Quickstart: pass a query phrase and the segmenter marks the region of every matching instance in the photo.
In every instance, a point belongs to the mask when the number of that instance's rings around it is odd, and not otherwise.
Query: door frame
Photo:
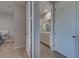
[[[30,2],[29,0],[26,4],[26,48],[27,54],[30,59],[31,55],[31,34],[30,36],[31,32],[30,29],[31,31],[30,25],[31,27],[31,21],[30,14],[31,16],[30,12],[31,10],[30,9],[31,5],[30,7]],[[27,15],[28,13],[28,17]],[[27,10],[27,8],[28,8],[28,9]],[[28,29],[27,30],[27,28],[28,28]]]
[[[49,3],[52,5],[51,10],[51,25],[50,38],[50,47],[53,52],[54,50],[54,21],[55,11],[54,13],[55,9],[55,4],[53,3]]]
[[[40,12],[39,6],[39,2],[37,1],[32,1],[32,5],[31,3],[32,7],[32,58],[36,58],[40,57],[40,14],[39,10]],[[48,2],[52,5],[51,13],[52,11],[51,16],[51,30],[50,41],[50,45],[52,52],[54,49],[54,28],[53,30],[54,26],[53,28],[54,24],[54,10],[53,3]]]
[[[32,1],[32,5],[31,3],[32,7],[32,58],[39,58],[40,56],[40,16],[39,12],[40,14],[39,9],[39,2],[37,1]]]
[[[29,27],[28,28],[29,28],[29,33],[26,33],[27,36],[28,36],[28,34],[29,34],[29,39],[28,40],[26,40],[27,42],[26,44],[27,44],[26,48],[27,47],[27,53],[28,53],[28,56],[30,58],[32,57],[32,58],[37,58],[40,57],[40,49],[39,48],[40,48],[39,42],[40,43],[40,32],[39,31],[40,31],[40,18],[39,18],[39,6],[38,6],[38,2],[37,1],[28,1],[26,5],[27,6],[27,4],[30,5],[28,6],[29,7],[29,12],[26,13],[26,14],[29,13],[29,16],[28,17],[29,17],[29,19],[26,18],[26,26],[28,26],[29,23]],[[30,28],[30,25],[31,25],[31,20],[32,20],[32,28]],[[32,35],[30,30],[32,30]],[[30,8],[32,8],[31,10]],[[30,53],[29,53],[30,50]],[[32,36],[30,37],[30,36]],[[28,46],[28,45],[30,45]],[[27,10],[27,9],[26,10]],[[28,22],[28,23],[27,23]],[[31,38],[32,37],[32,38]],[[29,40],[29,41],[28,41]]]

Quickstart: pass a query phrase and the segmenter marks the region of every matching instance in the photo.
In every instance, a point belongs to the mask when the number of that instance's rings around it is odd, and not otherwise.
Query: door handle
[[[75,34],[74,36],[73,34],[72,38],[76,38]]]

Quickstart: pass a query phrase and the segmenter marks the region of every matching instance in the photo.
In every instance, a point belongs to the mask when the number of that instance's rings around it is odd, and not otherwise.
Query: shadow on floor
[[[61,54],[56,51],[54,51],[52,52],[50,48],[50,47],[43,43],[40,43],[40,49],[41,47],[40,56],[42,58],[68,58],[66,57],[65,56]]]
[[[56,58],[68,58],[66,57],[65,56],[61,54],[56,51],[53,51],[54,55],[55,53]]]

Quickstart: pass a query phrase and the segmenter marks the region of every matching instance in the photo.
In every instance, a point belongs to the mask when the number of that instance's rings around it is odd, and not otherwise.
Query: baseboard
[[[55,53],[56,55],[56,58],[61,58],[57,56],[58,55],[62,56],[62,58],[68,58],[69,57],[67,57],[55,50],[54,52],[53,50],[54,55]]]
[[[51,47],[47,44],[41,41],[40,42],[40,43],[48,47],[49,48]]]
[[[27,50],[26,49],[28,58],[31,58],[31,56]]]
[[[15,49],[25,47],[27,47],[25,45],[21,45],[16,47],[15,45],[14,48]]]
[[[15,41],[13,40],[9,39],[11,40],[8,39],[4,41],[6,42],[10,42]]]
[[[51,51],[55,51],[56,50],[52,47],[51,46]]]

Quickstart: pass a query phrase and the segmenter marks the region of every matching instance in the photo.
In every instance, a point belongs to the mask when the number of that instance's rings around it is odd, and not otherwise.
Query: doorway
[[[17,2],[13,1],[0,1],[0,33],[2,36],[4,40],[4,43],[2,44],[0,44],[0,58],[13,58],[18,57],[16,58],[22,57],[26,57],[27,56],[26,51],[25,44],[26,46],[25,42],[26,44],[25,40],[26,42],[25,37],[25,22],[26,18],[25,20],[26,14],[25,16],[26,8],[24,7],[26,6],[26,2],[16,1]],[[0,41],[1,43],[1,39],[0,37]],[[23,6],[24,4],[25,4],[25,6]]]
[[[65,56],[59,53],[57,53],[59,52],[54,50],[55,46],[54,48],[55,45],[54,38],[55,33],[54,32],[54,25],[55,21],[54,18],[55,14],[54,16],[55,10],[54,3],[56,2],[49,3],[51,2],[39,2],[40,8],[40,57],[44,58],[42,57],[56,58],[65,58]]]
[[[52,50],[51,50],[53,46],[52,46],[53,44],[51,42],[53,42],[53,39],[52,38],[53,38],[53,34],[51,32],[53,32],[53,29],[51,30],[51,27],[53,28],[53,26],[51,26],[51,22],[54,20],[52,19],[52,12],[54,11],[52,10],[53,9],[53,4],[50,3],[50,2],[39,2],[39,5],[40,5],[40,57],[49,57],[50,58],[50,57],[55,57],[54,54],[52,53]],[[51,34],[52,34],[52,35]],[[52,36],[52,37],[51,37]]]

